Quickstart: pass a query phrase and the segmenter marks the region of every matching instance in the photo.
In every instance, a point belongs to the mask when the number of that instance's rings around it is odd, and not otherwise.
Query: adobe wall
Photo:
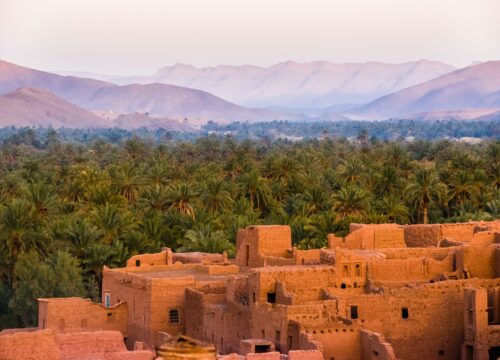
[[[276,293],[276,287],[278,282],[283,283],[287,291],[293,294],[293,301],[299,303],[309,301],[322,300],[322,288],[334,286],[336,282],[335,268],[328,266],[305,266],[303,267],[281,267],[256,269],[249,274],[249,284],[251,291],[256,292],[256,301],[259,303],[267,303],[267,293]]]
[[[151,345],[151,333],[149,329],[149,323],[151,306],[151,286],[147,279],[121,269],[109,269],[104,266],[103,273],[103,283],[102,287],[103,295],[102,297],[104,302],[106,292],[110,295],[111,305],[123,302],[127,303],[128,315],[128,322],[126,343],[128,348],[132,349],[135,341],[142,341]]]
[[[293,251],[294,265],[315,265],[320,263],[320,259],[321,249],[300,250],[295,248],[294,249]]]
[[[219,360],[323,360],[323,356],[321,352],[316,350],[295,350],[290,352],[286,355],[281,354],[277,352],[261,353],[252,353],[245,355],[239,355],[235,353],[227,355],[218,355],[217,358]]]
[[[467,277],[472,278],[492,279],[496,277],[497,257],[497,250],[494,246],[478,247],[466,246],[461,248],[456,254],[456,265],[459,270],[467,274]]]
[[[239,230],[237,236],[237,253],[235,263],[243,267],[260,267],[264,265],[264,257],[287,258],[291,258],[292,243],[291,242],[291,230],[289,226],[273,225],[260,225],[256,226],[250,226],[244,229]]]
[[[396,360],[396,358],[392,346],[386,341],[384,337],[380,334],[364,329],[360,331],[361,341],[361,360],[371,360],[375,358],[381,360]]]
[[[230,302],[226,302],[226,294],[223,288],[215,289],[187,289],[186,294],[186,334],[197,339],[215,344],[219,353],[225,353],[238,352],[241,339],[245,339],[252,338],[252,317],[248,302],[246,305]]]
[[[223,263],[227,262],[227,253],[225,252],[222,254],[205,253],[197,252],[187,252],[185,253],[173,253],[173,263],[179,262],[184,264],[195,263],[201,264],[203,263],[208,264],[212,264]]]
[[[38,329],[51,329],[57,332],[68,332],[98,330],[111,330],[120,331],[124,337],[127,337],[128,319],[128,315],[127,304],[123,303],[116,304],[114,307],[107,308],[100,304],[95,303],[88,299],[76,298],[53,298],[49,299],[39,299]]]
[[[368,277],[376,283],[380,283],[387,284],[393,282],[397,283],[412,282],[427,282],[439,280],[443,274],[454,271],[454,255],[451,254],[442,260],[436,260],[432,258],[423,257],[417,258],[375,260],[370,262],[368,266]]]
[[[449,238],[455,241],[471,243],[477,245],[493,244],[496,240],[496,234],[500,233],[500,221],[499,220],[488,222],[479,221],[481,222],[457,223],[451,224],[403,225],[405,242],[408,247],[418,247],[437,246],[438,242],[445,238]]]
[[[116,360],[120,359],[133,360],[153,360],[154,354],[150,351],[145,350],[139,351],[127,351],[123,342],[123,338],[121,333],[117,331],[99,331],[64,333],[56,333],[52,330],[47,329],[34,331],[0,334],[0,359],[5,360],[78,360],[86,359],[101,360]]]
[[[6,333],[0,332],[0,359],[5,360],[24,360],[28,356],[34,360],[57,360],[61,359],[61,353],[56,342],[54,332],[51,330],[39,330],[41,331],[27,332],[20,332]]]
[[[129,259],[127,261],[126,267],[130,268],[133,267],[140,267],[162,265],[169,265],[173,264],[173,254],[171,249],[167,248],[159,253],[149,254],[142,254],[133,256]]]
[[[406,247],[404,240],[404,231],[401,225],[394,224],[351,224],[350,229],[350,233],[345,238],[337,237],[333,234],[328,234],[328,246],[331,250],[337,247],[348,249],[361,249],[366,250],[373,249],[396,248],[401,248]]]
[[[361,338],[359,330],[352,327],[341,324],[336,325],[338,326],[327,327],[311,330],[306,328],[303,330],[307,334],[311,335],[311,340],[321,342],[323,349],[323,354],[325,359],[334,359],[357,360],[361,358]]]
[[[495,287],[500,284],[500,279],[493,280],[463,280],[447,281],[423,285],[413,288],[385,289],[385,293],[377,294],[370,294],[352,295],[345,297],[338,297],[338,311],[340,315],[350,316],[352,306],[357,306],[358,319],[351,319],[355,327],[361,325],[367,329],[382,334],[392,346],[397,357],[403,359],[429,359],[441,357],[448,359],[455,359],[460,358],[460,349],[464,339],[464,320],[463,313],[464,301],[463,297],[464,288],[472,284],[478,286]],[[403,308],[407,309],[407,319],[403,314]]]
[[[475,287],[471,286],[464,290],[464,307],[465,339],[462,348],[462,359],[468,360],[467,351],[472,352],[474,359],[479,359],[488,358],[488,350],[492,347],[500,347],[500,287],[492,288]]]

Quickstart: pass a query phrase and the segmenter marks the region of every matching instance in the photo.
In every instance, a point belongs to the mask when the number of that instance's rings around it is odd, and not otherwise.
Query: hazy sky
[[[370,60],[397,63],[425,58],[447,62],[457,66],[465,66],[475,60],[500,59],[500,0],[55,0],[0,0],[0,59],[44,70],[66,70],[113,74],[151,74],[159,67],[179,62],[202,66],[224,64],[245,64],[268,65],[292,59],[300,62],[323,60],[338,62],[362,62]]]

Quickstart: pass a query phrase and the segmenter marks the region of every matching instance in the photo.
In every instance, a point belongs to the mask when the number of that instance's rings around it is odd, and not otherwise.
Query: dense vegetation
[[[69,131],[4,129],[1,133],[0,168],[0,327],[33,325],[36,317],[36,298],[54,296],[85,296],[98,299],[103,265],[123,266],[127,258],[137,253],[154,252],[166,246],[178,251],[191,250],[233,253],[237,229],[252,224],[287,224],[291,226],[294,244],[302,248],[324,247],[327,233],[346,234],[350,222],[391,222],[404,223],[488,220],[500,218],[500,141],[488,140],[475,145],[449,141],[379,141],[366,131],[359,131],[353,141],[341,138],[295,142],[260,140],[240,141],[230,137],[205,136],[190,142],[173,140],[170,136],[140,138],[115,130],[120,135],[110,139],[103,133],[90,139],[69,139]]]

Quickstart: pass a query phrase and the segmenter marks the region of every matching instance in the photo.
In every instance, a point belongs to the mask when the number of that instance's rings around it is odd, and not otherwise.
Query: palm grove
[[[475,145],[446,141],[378,142],[361,135],[356,142],[344,138],[296,142],[242,141],[219,137],[203,137],[193,142],[154,141],[135,137],[115,145],[99,139],[88,144],[62,141],[52,131],[46,139],[31,141],[6,139],[0,149],[0,327],[27,326],[36,324],[37,298],[72,296],[99,298],[103,266],[123,266],[127,258],[138,253],[156,252],[165,246],[180,251],[227,252],[234,255],[237,230],[251,224],[286,224],[291,226],[294,245],[303,248],[318,248],[326,245],[327,233],[345,235],[351,222],[378,223],[423,223],[497,219],[500,215],[500,141],[490,141]]]

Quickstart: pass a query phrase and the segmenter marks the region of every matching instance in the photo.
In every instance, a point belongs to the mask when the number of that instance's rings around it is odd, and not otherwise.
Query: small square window
[[[180,317],[179,310],[177,309],[173,309],[169,310],[169,324],[174,325],[180,324]]]
[[[358,319],[358,306],[351,306],[350,309],[350,318],[353,319]]]
[[[136,260],[135,263],[136,267],[140,267],[141,263],[141,261],[140,260]]]

